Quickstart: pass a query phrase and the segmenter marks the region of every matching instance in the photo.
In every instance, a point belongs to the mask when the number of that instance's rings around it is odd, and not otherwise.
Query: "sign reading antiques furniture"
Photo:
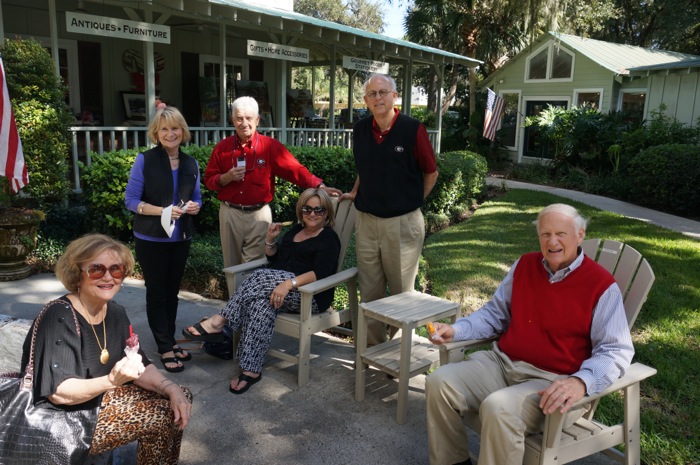
[[[67,32],[79,33],[93,35],[160,43],[169,44],[171,39],[170,27],[143,22],[134,21],[70,12],[66,12],[66,26]]]
[[[343,68],[363,71],[373,73],[388,74],[389,70],[389,63],[378,61],[348,56],[343,56]]]
[[[309,49],[301,48],[278,44],[251,40],[247,40],[248,56],[254,56],[307,63],[309,62]]]

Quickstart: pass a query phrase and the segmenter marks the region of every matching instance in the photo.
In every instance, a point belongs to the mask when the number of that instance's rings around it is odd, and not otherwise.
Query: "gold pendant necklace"
[[[108,363],[110,354],[107,349],[106,332],[106,323],[105,325],[106,313],[103,319],[103,328],[104,348],[100,343],[99,339],[92,323],[90,319],[88,318],[89,323],[94,335],[95,335],[96,341],[100,350],[100,362],[104,365]],[[87,315],[90,313],[80,297],[80,295],[78,292],[78,298],[85,310]]]

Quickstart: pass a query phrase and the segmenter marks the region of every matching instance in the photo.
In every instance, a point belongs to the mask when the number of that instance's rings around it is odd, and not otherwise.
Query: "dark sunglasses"
[[[306,205],[301,207],[301,211],[303,215],[309,215],[313,212],[317,215],[321,215],[325,214],[326,210],[325,208],[321,206],[314,207],[306,206]]]
[[[115,264],[108,267],[102,264],[90,264],[86,270],[84,270],[90,279],[101,279],[108,270],[113,279],[122,279],[126,273],[125,265],[121,264]]]

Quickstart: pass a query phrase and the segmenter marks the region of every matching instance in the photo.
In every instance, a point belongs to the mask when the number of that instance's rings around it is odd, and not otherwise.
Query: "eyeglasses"
[[[301,207],[301,211],[304,216],[310,215],[312,212],[319,216],[324,215],[326,211],[326,210],[323,206],[311,207],[305,205]]]
[[[122,279],[126,273],[125,265],[121,264],[115,264],[108,267],[102,264],[90,264],[86,270],[82,270],[86,273],[90,279],[101,279],[108,270],[113,279]]]
[[[390,93],[394,93],[396,91],[392,90],[382,89],[383,90],[375,91],[371,91],[366,94],[366,96],[370,99],[376,99],[379,95],[379,97],[384,98]]]

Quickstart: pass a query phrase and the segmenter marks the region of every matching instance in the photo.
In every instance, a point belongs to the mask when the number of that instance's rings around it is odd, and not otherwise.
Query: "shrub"
[[[53,203],[59,203],[65,201],[70,189],[68,174],[69,166],[67,159],[69,138],[67,128],[71,118],[64,101],[65,88],[60,78],[56,76],[54,64],[49,54],[40,43],[33,39],[25,40],[6,40],[1,52],[6,72],[8,91],[11,97],[15,117],[30,180],[23,192],[36,199],[42,208]]]
[[[473,152],[465,151],[445,152],[438,157],[437,162],[439,175],[435,186],[425,202],[424,211],[429,212],[436,223],[435,225],[429,225],[429,230],[433,229],[456,215],[462,215],[465,207],[469,207],[478,197],[483,189],[488,168],[485,158]]]
[[[84,201],[90,213],[88,217],[90,218],[89,229],[102,232],[108,233],[124,241],[129,241],[132,218],[132,213],[128,211],[124,203],[124,194],[130,170],[138,153],[145,149],[130,149],[102,153],[102,155],[92,153],[92,163],[89,167],[79,161],[79,166],[83,173],[83,189]]]
[[[700,146],[688,144],[667,144],[651,147],[643,151],[628,163],[628,176],[635,181],[630,184],[630,197],[638,204],[686,216],[700,217],[700,191],[697,186],[700,185]]]
[[[700,126],[696,127],[692,127],[678,121],[674,118],[665,114],[666,107],[663,103],[659,108],[650,112],[651,116],[646,124],[624,134],[621,139],[622,151],[622,162],[623,166],[635,157],[643,150],[649,147],[666,144],[674,144],[680,142],[686,144],[700,144]]]
[[[350,192],[357,176],[352,149],[337,147],[287,147],[300,163],[308,168],[310,172],[323,179],[326,185],[337,188],[344,192]],[[292,220],[296,218],[295,207],[301,189],[285,180],[277,179],[274,200],[271,206],[274,220]]]

